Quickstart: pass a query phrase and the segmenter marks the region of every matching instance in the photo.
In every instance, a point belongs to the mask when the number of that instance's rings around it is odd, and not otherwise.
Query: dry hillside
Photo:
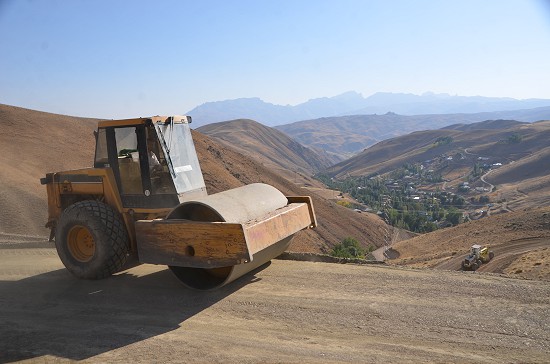
[[[531,155],[492,171],[485,177],[487,181],[497,186],[497,191],[491,194],[493,199],[503,199],[507,201],[507,208],[514,210],[518,210],[531,207],[550,206],[550,146],[535,154]]]
[[[376,173],[384,173],[399,167],[406,163],[414,161],[421,161],[433,158],[443,152],[437,148],[428,148],[437,138],[446,136],[455,133],[451,131],[435,130],[427,130],[429,131],[416,132],[400,137],[388,139],[378,143],[355,156],[337,164],[327,169],[327,173],[336,177],[369,175]]]
[[[383,111],[367,110],[357,110],[353,115],[326,117],[317,119],[300,121],[276,127],[307,147],[322,149],[339,157],[343,160],[378,142],[391,138],[423,130],[437,129],[460,123],[469,124],[488,120],[511,119],[529,122],[540,120],[547,120],[550,116],[550,107],[510,111],[472,113],[448,114],[434,113],[424,114],[419,110],[401,115],[394,113],[399,111],[389,108]],[[395,112],[385,112],[390,110]]]
[[[297,174],[303,179],[329,167],[332,163],[329,159],[302,145],[276,129],[265,126],[255,121],[246,119],[240,119],[231,121],[209,124],[196,129],[223,144],[235,149],[243,155],[247,155],[280,174],[284,175],[288,178],[295,179]]]
[[[466,154],[475,158],[479,156],[496,158],[503,162],[517,161],[523,158],[540,152],[549,145],[550,135],[550,122],[546,121],[527,123],[505,120],[491,120],[473,124],[463,125],[454,125],[441,129],[420,131],[395,138],[385,140],[365,150],[361,153],[328,169],[328,173],[334,176],[358,175],[368,175],[374,173],[383,173],[399,167],[405,163],[421,162],[443,154],[450,155],[467,150]],[[435,144],[438,139],[448,137],[453,140],[448,144]],[[522,139],[518,142],[507,142],[512,135],[517,135]]]
[[[48,172],[87,167],[92,164],[94,149],[93,131],[97,124],[97,120],[51,114],[4,105],[0,105],[0,122],[3,126],[0,136],[0,146],[3,157],[0,161],[2,172],[0,179],[4,191],[0,196],[0,205],[4,211],[0,218],[0,232],[25,235],[48,236],[48,230],[43,227],[47,217],[47,210],[45,189],[38,181]],[[218,144],[202,134],[194,132],[195,144],[209,193],[213,193],[253,182],[263,182],[273,185],[288,195],[301,195],[310,193],[281,177],[277,173],[230,148]],[[291,246],[292,250],[318,252],[325,251],[348,236],[356,238],[365,245],[372,244],[378,246],[382,243],[387,226],[377,216],[356,213],[312,194],[319,224],[318,228],[298,235]]]
[[[376,216],[371,214],[360,214],[322,198],[318,195],[296,185],[278,174],[230,148],[218,144],[196,131],[194,135],[195,144],[209,193],[214,193],[245,184],[261,182],[273,185],[287,195],[310,195],[313,201],[319,225],[316,229],[297,235],[291,245],[290,249],[296,251],[319,252],[327,252],[327,249],[347,237],[354,237],[366,246],[370,244],[377,246],[383,244],[386,229],[392,229]]]
[[[0,152],[2,156],[0,163],[1,170],[0,181],[3,190],[0,196],[0,204],[2,211],[0,222],[0,232],[4,232],[44,236],[48,234],[47,230],[43,227],[46,221],[47,213],[45,188],[38,181],[46,172],[67,169],[73,169],[91,166],[93,162],[94,144],[93,131],[97,125],[97,120],[59,115],[41,112],[0,104]]]
[[[331,167],[326,172],[340,179],[349,176],[365,176],[385,173],[401,167],[407,163],[420,163],[448,156],[455,157],[452,161],[444,161],[437,172],[450,182],[446,187],[457,190],[458,184],[464,181],[476,163],[490,165],[496,163],[502,164],[501,168],[494,168],[485,177],[485,181],[497,187],[496,191],[491,195],[492,201],[506,200],[510,209],[544,206],[550,204],[550,121],[543,121],[528,123],[506,120],[491,120],[472,124],[453,125],[443,129],[421,131],[383,141],[367,149],[356,156]],[[450,143],[438,143],[438,139],[450,138]],[[441,190],[446,188],[440,185]],[[482,182],[481,185],[488,186]]]
[[[500,149],[494,149],[487,148],[477,152],[492,155],[506,155],[510,163],[504,165],[500,168],[491,172],[485,179],[497,187],[497,191],[494,196],[508,201],[508,207],[514,210],[535,206],[550,206],[550,121],[544,121],[521,126],[518,132],[524,133],[522,141],[516,145],[509,146],[507,151],[499,144]],[[524,144],[528,144],[530,148],[520,148]]]
[[[513,212],[491,216],[484,219],[469,222],[453,227],[418,236],[411,239],[393,244],[390,254],[394,259],[389,261],[393,264],[408,265],[419,267],[429,267],[453,270],[459,270],[461,261],[467,254],[471,245],[475,244],[488,245],[495,251],[495,260],[479,270],[497,273],[505,273],[526,278],[550,280],[550,206],[538,209]]]

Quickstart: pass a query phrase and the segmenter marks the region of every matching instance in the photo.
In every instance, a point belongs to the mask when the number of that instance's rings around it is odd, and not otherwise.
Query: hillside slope
[[[93,132],[97,126],[97,119],[91,119],[52,114],[0,104],[0,153],[2,157],[0,161],[0,184],[3,190],[0,194],[0,205],[3,211],[0,217],[0,232],[6,232],[35,235],[48,235],[44,227],[47,217],[46,195],[44,187],[40,185],[39,180],[47,172],[88,167],[93,164],[95,145]]]
[[[488,217],[484,219],[468,222],[457,226],[436,231],[393,244],[391,256],[395,259],[389,261],[393,264],[408,265],[419,267],[431,267],[456,270],[460,269],[460,262],[467,254],[471,245],[476,244],[489,245],[491,250],[495,251],[495,260],[501,260],[497,266],[487,266],[489,272],[504,273],[532,279],[550,280],[550,205],[539,209],[512,212]],[[512,271],[508,267],[522,267]],[[479,271],[486,271],[483,266]]]
[[[347,175],[367,175],[375,173],[383,173],[400,166],[405,163],[421,162],[438,156],[461,152],[468,156],[498,159],[502,162],[518,161],[528,156],[532,156],[542,152],[548,145],[550,138],[550,122],[544,121],[533,123],[526,123],[503,120],[493,121],[492,120],[466,125],[454,125],[441,129],[420,131],[383,141],[365,150],[356,156],[331,167],[326,172],[335,177]],[[443,138],[450,138],[448,143],[437,143]],[[519,136],[517,141],[509,141],[512,136]],[[545,171],[544,167],[537,171]],[[506,168],[514,169],[513,165]]]
[[[517,209],[545,206],[550,203],[550,121],[542,121],[529,123],[507,120],[490,120],[472,124],[457,124],[442,129],[421,131],[383,141],[365,150],[356,156],[335,165],[323,172],[332,177],[341,178],[352,176],[367,176],[389,172],[406,164],[420,163],[426,166],[438,164],[437,171],[448,183],[438,185],[439,188],[456,191],[460,183],[468,181],[468,177],[475,165],[484,166],[490,170],[476,186],[482,186],[494,190],[490,195],[492,201],[508,201],[508,208]]]
[[[330,247],[348,237],[354,237],[365,246],[371,244],[377,246],[383,245],[386,229],[393,230],[374,214],[360,214],[329,201],[312,192],[298,186],[282,176],[266,167],[228,147],[221,145],[204,135],[195,131],[193,135],[197,152],[207,187],[210,194],[247,184],[258,182],[266,183],[274,186],[280,190],[286,195],[311,195],[319,225],[316,229],[310,230],[297,235],[293,240],[290,250],[308,252],[327,252]]]
[[[331,160],[302,145],[278,130],[265,126],[255,121],[246,119],[239,119],[230,121],[211,124],[197,128],[198,131],[215,139],[223,144],[233,148],[241,153],[259,161],[267,168],[278,171],[278,173],[298,172],[307,175],[312,175],[333,164]]]
[[[391,112],[380,115],[361,115],[357,114],[348,116],[328,117],[318,119],[301,121],[275,127],[309,148],[313,147],[322,149],[339,156],[343,160],[380,141],[408,134],[417,131],[438,129],[455,124],[469,124],[489,120],[512,119],[527,122],[550,119],[550,107],[527,110],[523,110],[466,114],[447,114],[401,115]]]
[[[0,233],[48,236],[48,230],[44,228],[47,217],[46,190],[39,184],[39,179],[49,172],[88,167],[92,164],[94,152],[94,144],[93,132],[97,125],[97,120],[51,114],[4,105],[0,105],[0,122],[3,127],[0,133],[0,151],[3,156],[0,163],[3,172],[0,176],[0,182],[3,187],[3,192],[0,196],[0,205],[4,212],[0,217]],[[194,140],[208,191],[211,194],[250,183],[261,182],[273,185],[288,195],[302,195],[311,193],[290,182],[273,171],[230,148],[220,145],[203,134],[193,131]],[[356,213],[312,194],[319,224],[318,228],[299,234],[291,245],[292,250],[317,252],[326,251],[332,246],[348,236],[356,238],[365,246],[369,244],[380,246],[387,227],[377,216]]]

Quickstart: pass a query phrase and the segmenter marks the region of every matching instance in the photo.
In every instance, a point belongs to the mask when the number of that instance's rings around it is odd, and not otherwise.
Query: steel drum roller
[[[288,204],[287,198],[277,189],[267,184],[255,183],[182,203],[172,210],[165,219],[182,219],[200,222],[215,222],[242,223],[259,218],[268,213],[284,207]],[[238,278],[283,253],[287,249],[293,234],[254,254],[251,262],[232,266],[217,268],[197,268],[174,266],[169,267],[182,283],[191,288],[206,290],[220,287]]]

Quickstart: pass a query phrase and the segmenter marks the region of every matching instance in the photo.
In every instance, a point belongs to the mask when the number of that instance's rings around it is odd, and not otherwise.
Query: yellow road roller
[[[281,254],[288,246],[291,239],[298,231],[316,226],[315,212],[309,196],[287,197],[271,185],[256,183],[208,196],[192,138],[189,116],[156,116],[147,118],[101,121],[95,134],[96,146],[93,168],[47,173],[40,183],[46,185],[48,198],[48,220],[46,226],[51,229],[50,240],[54,239],[58,254],[65,267],[76,277],[84,279],[98,279],[105,278],[123,269],[129,256],[135,256],[140,263],[167,265],[179,280],[189,287],[205,290],[221,287]]]

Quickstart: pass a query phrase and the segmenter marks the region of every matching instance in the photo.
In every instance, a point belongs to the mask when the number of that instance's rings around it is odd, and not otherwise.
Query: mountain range
[[[442,128],[454,124],[466,124],[490,120],[509,119],[527,122],[550,119],[550,107],[538,107],[540,108],[529,109],[463,114],[437,114],[415,115],[401,115],[391,112],[381,115],[358,115],[330,117],[301,121],[275,127],[304,145],[316,149],[324,151],[340,161],[348,158],[377,142],[417,131]]]
[[[353,115],[382,114],[390,112],[406,115],[460,113],[472,113],[530,109],[541,107],[550,107],[550,99],[529,99],[521,100],[510,98],[501,98],[477,96],[454,96],[447,94],[436,94],[428,92],[421,95],[379,92],[365,98],[357,92],[351,91],[332,97],[316,98],[297,105],[278,105],[266,102],[258,98],[243,98],[205,103],[194,108],[186,113],[192,116],[196,127],[212,123],[237,119],[252,119],[268,126],[275,126],[305,120],[336,116]],[[520,121],[534,121],[521,119]]]

